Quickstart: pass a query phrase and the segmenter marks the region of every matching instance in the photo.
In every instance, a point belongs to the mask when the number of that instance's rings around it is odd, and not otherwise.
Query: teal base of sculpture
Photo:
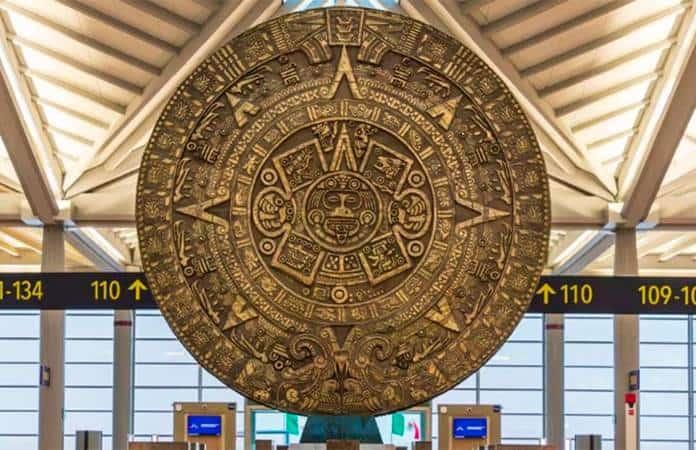
[[[363,443],[372,443],[379,444],[383,443],[375,418],[370,416],[341,416],[315,415],[308,418],[300,439],[300,443],[325,443],[328,439],[351,440],[357,440]]]

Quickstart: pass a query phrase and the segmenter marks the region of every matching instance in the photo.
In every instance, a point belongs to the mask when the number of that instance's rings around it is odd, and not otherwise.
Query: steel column
[[[544,429],[548,444],[553,445],[560,449],[564,447],[565,431],[564,408],[564,314],[544,314],[544,321],[544,408]]]
[[[624,411],[624,395],[628,388],[628,381],[629,373],[639,369],[639,316],[617,315],[614,319],[614,375],[615,437],[615,449],[638,450],[634,448],[628,448],[625,416]],[[638,264],[635,228],[624,228],[616,230],[614,270],[614,275],[638,275]],[[637,424],[635,432],[636,436],[636,442],[639,442],[640,432],[640,410],[639,403],[636,407]]]
[[[62,450],[64,442],[64,355],[65,315],[64,311],[41,311],[40,320],[40,365],[50,376],[46,383],[41,383],[39,391],[39,450]],[[44,225],[43,230],[42,255],[42,272],[63,272],[65,268],[65,255],[64,232],[62,223],[54,225]]]
[[[114,323],[113,388],[113,450],[128,450],[128,437],[132,429],[132,397],[131,393],[133,386],[132,376],[133,372],[133,310],[116,310],[114,314]]]

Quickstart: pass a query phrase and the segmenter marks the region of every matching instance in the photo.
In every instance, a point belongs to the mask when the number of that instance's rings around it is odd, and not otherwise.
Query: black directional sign
[[[597,314],[696,314],[696,278],[596,277],[544,276],[541,280],[529,311],[535,313]],[[4,309],[157,309],[143,273],[0,273],[0,311]]]
[[[96,273],[80,272],[76,273],[0,273],[0,309],[151,309],[157,308],[143,273],[119,272]]]
[[[581,277],[550,276],[542,277],[529,312],[580,314],[691,314],[696,313],[696,278],[656,277]]]

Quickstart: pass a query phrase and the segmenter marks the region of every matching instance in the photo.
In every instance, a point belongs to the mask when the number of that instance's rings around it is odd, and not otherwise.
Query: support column
[[[113,450],[127,450],[128,444],[128,437],[132,429],[131,416],[132,404],[133,344],[133,310],[116,310],[114,314],[114,324],[113,395],[113,441],[112,446]]]
[[[639,447],[626,446],[631,443],[631,436],[627,441],[624,395],[628,388],[629,373],[639,369],[639,315],[615,315],[614,320],[614,381],[615,391],[614,395],[615,401],[615,449],[635,450]],[[614,262],[614,274],[618,276],[623,275],[638,275],[638,263],[636,241],[636,230],[632,228],[616,229],[615,257]],[[636,405],[636,417],[635,442],[639,444],[639,409],[639,405]]]
[[[51,373],[47,385],[41,384],[39,391],[39,450],[62,450],[64,442],[64,355],[65,320],[64,311],[41,311],[40,318],[40,365]],[[42,272],[63,272],[65,269],[64,254],[65,256],[63,224],[44,225],[43,229],[42,250]]]
[[[544,374],[545,388],[544,393],[545,435],[549,444],[561,449],[565,448],[564,391],[564,314],[544,314],[544,345],[545,349],[544,356]]]

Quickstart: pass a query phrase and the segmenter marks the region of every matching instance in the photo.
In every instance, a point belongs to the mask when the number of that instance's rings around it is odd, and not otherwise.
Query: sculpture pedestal
[[[300,443],[304,444],[309,443],[325,445],[328,440],[334,440],[345,441],[352,440],[360,442],[362,444],[382,444],[382,439],[375,418],[370,416],[339,416],[318,415],[308,417],[307,421],[300,439]]]

